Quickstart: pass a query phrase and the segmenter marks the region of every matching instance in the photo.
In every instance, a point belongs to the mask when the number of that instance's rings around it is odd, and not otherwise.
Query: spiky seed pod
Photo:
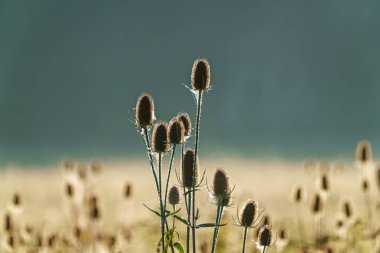
[[[304,187],[300,186],[302,185],[298,185],[293,188],[292,197],[293,202],[298,203],[304,202],[306,193]]]
[[[312,198],[311,212],[316,215],[316,214],[320,214],[323,210],[323,201],[319,193],[316,193],[314,196],[313,200]]]
[[[343,212],[346,218],[349,219],[353,216],[353,212],[352,205],[349,201],[344,201],[343,204]]]
[[[126,199],[129,199],[132,195],[132,185],[130,183],[126,183],[124,189],[124,195]]]
[[[100,210],[97,204],[95,204],[91,206],[90,209],[90,218],[93,220],[99,220],[100,218]]]
[[[168,130],[169,140],[171,144],[182,144],[184,141],[185,133],[185,129],[183,123],[179,118],[175,117],[169,123]]]
[[[320,186],[321,190],[325,192],[329,192],[330,188],[330,181],[327,173],[322,173],[321,177],[320,178]]]
[[[13,230],[13,225],[12,218],[10,214],[11,213],[6,213],[4,219],[4,228],[6,232],[11,233]]]
[[[258,242],[259,246],[263,247],[267,247],[271,246],[274,242],[274,235],[272,231],[270,226],[268,225],[264,225],[260,230],[258,236]]]
[[[136,119],[136,123],[139,129],[145,128],[148,127],[153,124],[154,120],[155,120],[154,109],[154,103],[153,99],[151,95],[147,93],[143,93],[138,97],[136,107],[136,116],[135,114]]]
[[[193,177],[194,173],[193,172],[195,156],[195,153],[193,149],[189,148],[185,150],[185,153],[183,159],[183,164],[182,179],[184,187],[189,188],[193,187]],[[199,173],[199,163],[198,159],[197,159],[195,167],[195,180],[194,185],[197,185],[198,181]]]
[[[221,168],[217,168],[214,172],[213,177],[213,183],[212,187],[213,191],[213,195],[215,199],[215,201],[218,201],[220,197],[221,198],[223,207],[224,206],[228,206],[230,204],[231,194],[231,189],[229,179],[229,177],[226,171],[227,170],[225,170]]]
[[[180,113],[177,115],[178,119],[180,119],[182,121],[185,131],[185,136],[188,137],[191,135],[191,127],[192,127],[190,118],[188,114],[189,113],[183,112],[185,113]]]
[[[71,183],[67,182],[65,185],[65,193],[68,198],[72,198],[74,194],[74,187]]]
[[[180,203],[180,199],[181,200],[179,188],[176,186],[172,186],[169,191],[169,198],[168,196],[169,204],[172,204],[170,205],[174,206]]]
[[[256,220],[258,215],[258,203],[252,200],[248,200],[245,205],[241,212],[240,217],[240,225],[246,227],[251,227]]]
[[[193,90],[200,91],[208,91],[210,87],[210,66],[206,58],[199,58],[195,60],[195,61],[192,68],[191,81]]]
[[[367,192],[369,189],[369,185],[370,187],[368,179],[364,178],[362,181],[362,190],[363,192]]]
[[[158,153],[163,153],[168,151],[169,149],[169,140],[167,131],[168,127],[167,123],[162,121],[154,125],[152,136],[152,151]]]
[[[356,158],[357,162],[362,163],[360,164],[365,164],[371,161],[372,161],[372,151],[371,144],[367,141],[362,141],[358,143],[356,151]]]
[[[12,201],[13,205],[17,207],[21,205],[21,198],[19,194],[18,193],[14,193]]]

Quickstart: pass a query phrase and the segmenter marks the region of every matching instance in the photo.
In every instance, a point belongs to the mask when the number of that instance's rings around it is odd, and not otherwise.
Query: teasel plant
[[[169,191],[168,200],[169,204],[172,206],[173,212],[174,214],[176,211],[176,206],[180,204],[181,202],[181,196],[180,191],[178,187],[174,185],[174,186],[171,187]],[[173,230],[175,227],[175,217],[173,214],[172,226]]]
[[[218,235],[219,229],[221,225],[221,221],[223,214],[224,209],[230,206],[231,204],[232,193],[235,187],[231,188],[230,179],[227,173],[227,171],[221,168],[218,168],[214,171],[212,180],[211,191],[208,186],[208,191],[210,195],[211,202],[217,205],[216,216],[212,245],[211,253],[215,253]]]
[[[248,229],[252,229],[256,227],[260,224],[261,221],[259,220],[263,210],[259,211],[259,207],[257,202],[253,200],[248,200],[244,205],[239,215],[239,208],[237,208],[237,225],[244,228],[243,238],[242,249],[242,253],[246,252],[245,251],[246,241],[247,237]]]
[[[264,225],[264,226],[260,228],[258,235],[257,242],[256,241],[257,248],[261,250],[261,253],[265,253],[267,248],[270,247],[276,243],[277,238],[276,234],[272,231],[272,229],[270,225]]]
[[[359,169],[362,177],[371,177],[372,175],[373,168],[372,151],[372,147],[370,143],[366,140],[363,140],[358,143],[356,150],[356,165]]]

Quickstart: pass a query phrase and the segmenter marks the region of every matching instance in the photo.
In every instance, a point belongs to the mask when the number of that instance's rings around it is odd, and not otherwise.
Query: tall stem
[[[266,249],[266,246],[264,246],[262,252],[263,253],[265,253]]]
[[[181,171],[182,181],[183,179],[183,169],[184,157],[183,159],[185,146],[184,142],[181,146]],[[184,184],[182,184],[183,188],[183,193],[184,193],[183,195],[184,197],[186,210],[188,215],[189,215],[190,209],[189,211],[188,205],[186,192],[186,188],[185,188]]]
[[[153,157],[151,153],[150,141],[149,140],[148,134],[148,130],[146,127],[143,129],[144,135],[144,139],[146,147],[149,160],[151,169],[154,179],[158,196],[160,199],[160,192],[159,185],[157,177],[156,170],[154,166]]]
[[[188,224],[191,224],[191,192],[188,197],[188,213],[187,211],[188,217]],[[185,252],[189,253],[190,251],[190,228],[191,227],[187,226],[187,234],[186,241],[187,243],[186,242],[187,251]]]
[[[170,161],[169,165],[168,174],[166,182],[165,190],[164,203],[164,210],[166,211],[167,200],[168,194],[168,186],[170,178],[174,156],[176,148],[176,144],[174,144],[173,147]]]
[[[195,139],[195,143],[193,169],[193,182],[192,193],[193,197],[192,202],[192,225],[193,253],[196,253],[196,240],[195,225],[196,227],[195,218],[195,214],[196,216],[195,209],[196,211],[195,204],[195,189],[196,183],[195,181],[196,177],[195,173],[196,171],[197,159],[198,151],[199,137],[200,119],[201,114],[202,96],[202,90],[198,91],[197,109],[196,120]]]
[[[160,152],[158,156],[158,164],[159,182],[159,197],[160,201],[161,227],[161,233],[162,247],[162,251],[163,253],[165,248],[164,233],[165,235],[164,223],[166,214],[164,213],[162,199],[162,160],[162,153]]]
[[[220,223],[221,218],[223,210],[222,203],[222,198],[220,197],[218,197],[218,202],[216,215],[216,219],[214,231],[213,237],[212,248],[211,253],[213,253],[215,252],[217,239],[218,234],[218,230]]]
[[[246,252],[245,251],[245,246],[246,242],[247,234],[248,227],[244,227],[243,243],[242,249],[242,253]]]

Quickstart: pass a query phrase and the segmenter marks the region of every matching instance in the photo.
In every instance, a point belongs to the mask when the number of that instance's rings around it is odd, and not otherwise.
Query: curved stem
[[[173,147],[170,161],[169,165],[168,174],[166,182],[165,190],[164,201],[164,210],[166,211],[167,200],[168,194],[168,186],[170,178],[171,170],[172,170],[172,166],[174,158],[175,151],[176,147],[176,144],[174,144]]]
[[[161,232],[162,248],[162,252],[164,252],[165,246],[164,235],[165,233],[164,228],[165,214],[163,209],[162,196],[162,175],[162,153],[160,152],[158,156],[158,165],[159,183],[159,197],[160,201],[161,227]]]
[[[160,192],[159,185],[157,177],[156,170],[154,166],[153,157],[151,153],[150,141],[149,140],[148,133],[148,129],[146,128],[143,129],[144,135],[144,139],[146,147],[149,160],[151,169],[154,179],[158,196],[159,198],[160,196]]]
[[[245,246],[246,242],[247,234],[248,227],[244,227],[243,243],[242,249],[242,253],[246,252],[245,251]]]
[[[192,229],[193,249],[193,253],[196,253],[196,240],[195,225],[196,227],[195,218],[195,209],[196,211],[195,204],[195,188],[196,184],[195,180],[196,178],[195,171],[196,173],[197,158],[198,152],[199,138],[200,118],[201,114],[202,96],[202,91],[201,89],[198,93],[197,108],[196,121],[195,138],[195,142],[193,172],[193,182],[192,193],[193,197],[192,202]]]

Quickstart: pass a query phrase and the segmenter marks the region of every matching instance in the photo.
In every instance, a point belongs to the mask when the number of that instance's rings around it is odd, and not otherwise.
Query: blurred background
[[[0,1],[0,165],[42,165],[55,164],[67,156],[77,159],[125,160],[138,157],[145,158],[144,146],[132,123],[137,95],[144,91],[150,92],[155,100],[157,117],[168,120],[182,110],[195,115],[195,101],[184,85],[190,85],[190,74],[193,61],[197,56],[207,57],[211,63],[213,90],[205,96],[201,127],[201,156],[217,158],[228,153],[232,156],[266,160],[270,159],[301,160],[310,157],[329,159],[353,159],[356,142],[362,139],[370,140],[375,150],[380,147],[380,118],[377,110],[380,106],[380,2],[375,0],[257,1],[237,5],[231,1],[179,3],[181,2],[83,1],[66,0],[62,1],[39,0],[35,1]]]

